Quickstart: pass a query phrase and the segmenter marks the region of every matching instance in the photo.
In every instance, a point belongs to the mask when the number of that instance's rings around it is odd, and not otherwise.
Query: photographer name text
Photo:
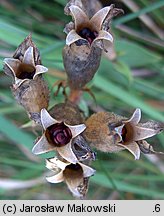
[[[111,205],[111,204],[103,206],[90,206],[92,205],[87,206],[83,204],[79,205],[73,204],[69,204],[66,206],[57,206],[47,205],[49,204],[42,206],[28,206],[23,204],[22,209],[21,207],[20,212],[32,212],[63,212],[67,207],[66,211],[69,212],[115,212],[116,210],[115,204]]]

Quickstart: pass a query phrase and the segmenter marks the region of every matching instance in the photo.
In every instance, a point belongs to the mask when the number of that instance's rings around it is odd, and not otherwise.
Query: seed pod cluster
[[[47,168],[58,173],[53,176],[47,177],[47,181],[52,183],[56,183],[60,181],[65,181],[70,191],[77,197],[85,197],[88,187],[89,177],[95,173],[95,170],[88,166],[92,160],[95,160],[95,153],[91,149],[82,134],[86,127],[84,123],[84,117],[77,106],[69,101],[64,102],[56,105],[50,109],[49,113],[44,109],[42,109],[41,114],[41,120],[44,131],[41,137],[37,141],[34,146],[32,150],[34,154],[40,154],[45,153],[51,151],[56,151],[59,157],[57,158],[48,159],[46,163]]]
[[[91,1],[87,0],[70,0],[65,7],[65,13],[72,16],[73,22],[68,23],[65,28],[65,32],[67,33],[66,44],[63,50],[63,61],[67,77],[68,86],[70,89],[70,94],[63,103],[58,103],[49,109],[49,92],[47,84],[43,78],[43,74],[49,70],[42,65],[39,51],[29,35],[17,48],[12,58],[4,58],[4,72],[13,78],[13,82],[11,89],[17,102],[24,107],[30,118],[42,127],[41,131],[42,135],[36,139],[32,152],[37,155],[49,152],[55,152],[56,156],[52,158],[46,158],[46,168],[52,171],[53,175],[46,177],[47,181],[51,183],[56,183],[65,182],[73,196],[80,198],[84,198],[87,194],[90,177],[95,174],[95,170],[89,166],[96,158],[96,154],[93,149],[107,153],[118,152],[126,149],[132,153],[135,159],[139,159],[141,152],[145,154],[156,154],[154,153],[164,154],[161,152],[156,152],[150,144],[145,139],[153,136],[163,131],[164,125],[158,122],[150,121],[144,123],[140,123],[141,115],[141,111],[138,107],[130,118],[118,115],[112,112],[98,112],[86,117],[77,104],[77,99],[81,98],[83,88],[94,76],[99,66],[101,58],[102,51],[107,52],[112,45],[113,37],[110,32],[110,25],[111,19],[123,10],[115,8],[113,4],[102,9],[98,0]]]

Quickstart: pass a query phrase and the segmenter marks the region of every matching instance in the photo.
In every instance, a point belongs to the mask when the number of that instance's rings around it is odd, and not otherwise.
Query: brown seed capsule
[[[55,118],[60,121],[64,121],[66,123],[70,125],[75,125],[82,124],[84,121],[84,117],[82,113],[79,109],[78,106],[69,101],[64,102],[66,103],[61,103],[54,106],[50,111],[51,116]],[[95,154],[88,145],[84,138],[80,135],[79,135],[73,139],[71,144],[74,154],[75,154],[79,161],[90,160],[95,160]]]
[[[32,41],[30,34],[19,46],[15,52],[13,58],[4,58],[4,72],[13,78],[13,84],[11,88],[14,95],[18,103],[23,106],[31,119],[40,124],[40,112],[42,108],[47,108],[49,103],[49,92],[47,84],[43,79],[42,74],[48,71],[48,69],[40,64],[41,63],[40,56],[39,52],[35,44]]]
[[[41,112],[41,122],[44,130],[42,135],[39,140],[37,138],[37,141],[32,150],[33,154],[40,154],[52,151],[57,151],[60,156],[66,160],[74,164],[78,162],[78,160],[75,154],[72,149],[72,140],[84,131],[86,127],[84,124],[69,124],[64,121],[64,118],[60,118],[60,120],[52,117],[46,110],[47,109],[42,109]],[[60,109],[59,110],[60,112],[64,114],[65,112],[64,110]],[[67,112],[68,117],[73,118],[73,116],[70,116]],[[63,105],[64,104],[60,105],[63,106]]]
[[[70,88],[73,89],[82,89],[88,82],[92,80],[93,77],[99,66],[101,58],[101,52],[102,52],[100,48],[95,48],[89,49],[91,48],[82,41],[77,42],[79,43],[75,43],[71,45],[71,50],[69,46],[65,46],[63,50],[63,60],[65,69],[68,76],[68,80]]]
[[[122,117],[117,115],[113,113],[105,112],[101,112],[94,114],[86,120],[85,125],[86,123],[86,129],[83,133],[83,135],[87,142],[93,147],[103,152],[116,152],[122,150],[123,150],[123,148],[116,145],[117,141],[119,141],[119,137],[113,130],[116,124],[122,120]]]
[[[141,116],[141,109],[136,109],[130,119],[124,118],[126,117],[119,116],[113,113],[106,112],[102,112],[94,114],[85,122],[86,126],[86,130],[83,133],[83,135],[87,142],[88,142],[97,149],[104,152],[115,152],[126,149],[134,155],[135,159],[139,159],[141,150],[144,154],[144,150],[148,150],[148,143],[145,142],[144,139],[151,137],[159,133],[163,130],[163,124],[157,122],[151,121],[144,123],[139,123]],[[151,149],[149,150],[152,152],[155,150]]]
[[[67,101],[64,103],[57,104],[49,110],[50,115],[59,121],[63,121],[68,124],[71,125],[75,125],[84,123],[84,116],[83,114],[78,107],[78,106],[73,103],[69,101]]]
[[[63,60],[65,69],[68,76],[68,81],[71,89],[82,89],[93,77],[99,66],[101,57],[102,50],[106,51],[108,46],[110,46],[113,41],[113,37],[108,31],[110,22],[113,16],[114,16],[123,10],[115,9],[113,5],[104,8],[100,10],[90,19],[83,10],[80,6],[78,6],[68,3],[65,8],[66,14],[72,16],[74,21],[74,25],[72,22],[66,25],[65,31],[67,34],[66,41],[66,45],[63,50]]]
[[[47,85],[44,80],[41,76],[37,76],[34,80],[27,80],[21,85],[17,88],[11,87],[11,89],[15,98],[19,104],[23,106],[27,112],[30,118],[31,119],[35,121],[36,123],[40,124],[40,112],[42,108],[47,108],[49,103],[49,90]]]
[[[55,172],[55,175],[46,178],[48,182],[55,183],[59,183],[64,181],[67,185],[69,190],[72,192],[73,196],[81,198],[83,198],[86,194],[88,190],[88,185],[89,177],[90,177],[95,174],[95,170],[88,166],[84,164],[79,162],[75,164],[72,164],[66,161],[60,160],[57,158],[51,158],[46,160],[46,167],[51,170]]]
[[[84,131],[86,127],[83,123],[84,122],[84,118],[78,107],[70,101],[66,101],[65,103],[61,103],[56,105],[50,110],[50,115],[44,108],[41,112],[41,120],[43,127],[45,131],[40,139],[38,140],[33,149],[33,154],[39,154],[54,150],[56,150],[59,154],[61,156],[72,163],[79,161],[89,160],[95,160],[95,154],[88,145],[84,138],[80,134]]]

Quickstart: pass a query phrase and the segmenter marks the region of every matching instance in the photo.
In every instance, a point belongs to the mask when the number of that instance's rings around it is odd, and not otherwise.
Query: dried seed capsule
[[[77,125],[83,123],[84,123],[84,117],[82,113],[79,109],[78,106],[69,101],[64,102],[66,103],[61,103],[54,106],[50,111],[51,116],[55,118],[60,121],[64,121],[66,123],[70,125]],[[73,139],[71,144],[72,148],[72,150],[78,159],[79,161],[90,160],[95,160],[95,154],[91,149],[86,141],[82,136],[83,135],[79,135]]]
[[[47,108],[49,103],[49,90],[47,85],[44,80],[41,76],[37,76],[34,80],[27,80],[21,85],[17,88],[13,87],[11,87],[11,89],[15,98],[19,104],[23,106],[27,112],[30,118],[31,119],[35,121],[36,123],[40,124],[40,112],[42,108]]]
[[[123,148],[116,145],[117,141],[121,140],[120,139],[116,132],[114,130],[115,125],[122,120],[122,117],[114,114],[115,113],[104,112],[101,112],[94,114],[87,119],[85,123],[86,125],[86,129],[83,133],[83,135],[86,140],[91,146],[92,147],[94,147],[99,150],[105,152],[116,152],[122,150],[123,150]]]
[[[72,140],[84,131],[86,127],[84,124],[78,124],[76,125],[72,124],[70,125],[64,121],[64,118],[59,120],[59,118],[57,119],[52,117],[46,110],[47,109],[42,109],[41,112],[41,122],[44,130],[42,135],[39,140],[37,138],[37,141],[35,145],[31,151],[35,154],[40,154],[56,150],[62,158],[74,164],[78,162],[78,160],[72,149]],[[64,113],[65,112],[60,109],[59,108],[60,112]],[[74,118],[71,115],[70,118]],[[69,113],[66,114],[69,116]]]
[[[101,52],[102,52],[100,48],[94,48],[94,46],[91,50],[85,43],[83,44],[80,43],[84,41],[78,41],[80,42],[71,45],[71,50],[69,46],[65,46],[63,50],[63,60],[65,69],[68,76],[68,80],[70,88],[73,89],[82,89],[88,82],[92,80],[93,77],[99,66],[101,58]],[[79,51],[78,47],[79,48],[81,49]]]
[[[84,120],[83,116],[77,106],[68,100],[67,102],[55,105],[50,111],[50,115],[44,108],[41,112],[41,120],[44,130],[42,137],[38,140],[37,138],[37,142],[32,150],[34,154],[39,154],[51,151],[56,150],[59,154],[63,158],[72,163],[76,163],[78,161],[91,160],[95,160],[95,155],[88,145],[84,138],[80,135],[86,128],[85,124],[83,124]]]
[[[93,15],[91,19],[87,16],[85,12],[83,11],[84,7],[80,8],[80,5],[74,5],[70,2],[66,5],[65,10],[66,14],[72,16],[74,21],[74,25],[72,22],[66,25],[65,31],[67,34],[66,41],[66,45],[63,50],[63,60],[65,69],[68,76],[68,81],[71,89],[82,89],[93,77],[99,66],[101,57],[102,50],[107,51],[113,41],[113,37],[108,31],[110,22],[113,16],[117,15],[121,10],[114,8],[114,5],[109,6],[104,8],[100,10],[95,14]]]
[[[63,121],[67,123],[68,124],[72,125],[81,124],[85,122],[83,114],[78,107],[78,106],[73,103],[69,101],[67,101],[64,103],[57,104],[49,110],[50,115],[59,121]]]
[[[40,112],[42,108],[47,108],[49,103],[49,92],[47,84],[43,79],[42,74],[48,71],[48,69],[40,64],[41,63],[40,56],[39,52],[35,45],[31,39],[31,35],[29,35],[20,45],[15,52],[13,58],[4,58],[4,72],[13,78],[13,84],[11,88],[14,96],[19,104],[23,106],[31,119],[40,124]]]
[[[46,178],[48,182],[55,183],[64,182],[67,184],[68,188],[72,193],[75,197],[84,198],[88,190],[88,185],[89,177],[90,177],[95,174],[95,170],[88,166],[84,164],[79,162],[75,164],[72,164],[66,161],[60,160],[57,158],[51,158],[46,160],[46,167],[51,170],[55,172],[56,174],[50,177],[48,177]]]
[[[144,139],[151,137],[159,133],[163,130],[163,124],[154,121],[143,123],[139,123],[141,117],[141,113],[140,109],[136,109],[130,119],[108,112],[102,112],[94,114],[85,122],[86,126],[86,130],[82,133],[87,142],[97,149],[104,152],[115,152],[126,149],[132,153],[136,159],[140,159],[140,152],[142,148],[142,152],[148,148],[148,144],[144,143]]]

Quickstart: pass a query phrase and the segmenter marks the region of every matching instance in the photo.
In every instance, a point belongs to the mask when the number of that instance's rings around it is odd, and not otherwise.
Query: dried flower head
[[[141,117],[141,113],[140,109],[136,109],[130,119],[126,119],[125,117],[120,116],[113,113],[106,112],[102,112],[92,115],[85,123],[87,128],[83,134],[87,141],[91,143],[94,147],[101,151],[108,152],[115,152],[126,149],[134,155],[135,159],[139,159],[141,149],[143,145],[141,147],[141,140],[143,144],[144,139],[151,137],[161,132],[164,127],[159,123],[151,121],[144,123],[139,123]]]
[[[66,15],[70,15],[73,17],[74,23],[70,23],[66,25],[65,31],[67,34],[66,41],[66,45],[63,50],[63,59],[66,72],[68,76],[69,85],[73,89],[80,89],[85,86],[86,83],[90,81],[93,77],[99,66],[101,57],[102,50],[107,51],[113,41],[113,37],[108,31],[110,22],[113,16],[114,16],[123,11],[118,9],[114,8],[114,5],[107,7],[101,9],[90,19],[82,9],[78,6],[68,3],[65,8]]]
[[[46,159],[46,167],[51,170],[55,172],[55,175],[46,178],[48,182],[55,183],[59,183],[64,181],[67,184],[68,188],[72,193],[75,197],[83,198],[86,194],[88,190],[88,181],[90,176],[94,175],[95,171],[95,170],[88,166],[84,164],[79,162],[75,164],[70,164],[72,163],[62,161],[57,158]]]
[[[97,46],[102,49],[105,49],[104,44],[103,46],[104,41],[109,42],[109,43],[113,42],[113,38],[111,34],[107,31],[107,28],[109,28],[109,23],[114,15],[116,15],[116,10],[118,14],[122,10],[115,9],[113,5],[106,7],[105,7],[100,10],[90,19],[88,17],[83,10],[79,7],[75,5],[71,5],[68,9],[66,5],[67,12],[68,10],[70,15],[73,17],[74,23],[73,29],[68,32],[67,31],[67,25],[66,28],[66,33],[68,33],[66,39],[66,44],[69,46],[77,41],[82,44],[86,44],[89,46]],[[108,27],[103,25],[107,23],[107,20],[108,22]]]
[[[22,61],[18,60],[20,59],[9,58],[5,58],[4,61],[5,64],[8,68],[7,73],[9,75],[13,77],[14,79],[14,88],[18,88],[22,83],[26,81],[35,79],[35,78],[38,74],[42,74],[48,71],[49,70],[45,67],[41,65],[36,65],[35,67],[33,52],[33,47],[29,47],[25,52]],[[6,70],[3,71],[6,72]],[[10,73],[8,73],[9,72],[10,70]]]
[[[48,152],[54,150],[56,150],[63,158],[72,163],[77,163],[78,160],[74,153],[73,153],[71,145],[72,139],[74,138],[84,131],[86,127],[84,124],[74,125],[73,126],[68,124],[63,121],[59,121],[51,117],[49,113],[45,110],[47,109],[42,109],[41,112],[41,119],[42,125],[44,129],[44,132],[40,139],[37,142],[31,151],[35,154],[40,154]]]
[[[31,38],[31,35],[29,35],[19,46],[15,52],[13,56],[13,58],[5,58],[4,61],[4,71],[7,75],[11,76],[14,80],[14,81],[13,85],[15,89],[21,85],[21,84],[27,80],[34,80],[37,75],[42,74],[48,71],[48,69],[42,65],[41,64],[40,55],[39,51],[36,46],[33,42]]]
[[[61,103],[57,104],[49,110],[50,115],[59,121],[65,122],[66,124],[73,125],[78,125],[84,123],[84,118],[83,114],[78,107],[78,106],[68,100],[64,103]],[[72,149],[74,153],[79,161],[88,160],[93,160],[95,159],[95,155],[94,153],[88,145],[88,144],[85,140],[81,135],[79,135],[74,138],[73,138],[71,143]]]
[[[14,58],[4,58],[4,72],[13,78],[13,84],[11,88],[14,96],[19,104],[23,106],[29,115],[29,117],[35,121],[35,122],[40,123],[40,117],[39,113],[42,108],[47,108],[49,101],[49,92],[48,87],[42,76],[42,74],[48,71],[48,69],[42,65],[36,63],[41,63],[39,52],[35,45],[31,39],[31,35],[29,35],[20,45],[17,49],[13,57]]]

